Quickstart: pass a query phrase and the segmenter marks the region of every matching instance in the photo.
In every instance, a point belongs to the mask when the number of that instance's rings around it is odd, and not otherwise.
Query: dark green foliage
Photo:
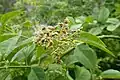
[[[120,79],[120,31],[120,0],[0,0],[0,80],[113,80]]]

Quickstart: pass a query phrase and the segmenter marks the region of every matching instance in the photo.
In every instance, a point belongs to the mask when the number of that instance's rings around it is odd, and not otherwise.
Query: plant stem
[[[5,67],[0,67],[0,69],[4,69],[11,68],[31,68],[33,66],[3,66]]]
[[[65,51],[63,55],[61,55],[61,58],[68,54],[70,52],[75,49],[75,47],[71,47],[71,48],[66,51]]]

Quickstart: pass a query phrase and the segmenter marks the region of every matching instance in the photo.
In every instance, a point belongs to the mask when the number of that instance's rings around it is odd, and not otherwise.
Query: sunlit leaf
[[[1,42],[8,39],[17,35],[18,34],[10,33],[5,33],[1,35],[0,36],[0,42]]]
[[[81,29],[79,28],[83,25],[81,24],[73,24],[75,25],[71,25],[70,30],[75,31],[79,29]]]
[[[43,53],[44,55],[46,51],[45,51],[44,47],[40,46],[37,46],[36,51],[37,49],[36,56],[37,57],[39,58]]]
[[[2,15],[1,18],[0,22],[1,22],[3,26],[6,22],[14,17],[15,17],[24,11],[18,10],[16,11],[9,12],[7,13]]]
[[[113,24],[107,26],[107,30],[109,31],[113,31],[119,27],[120,25],[120,23],[119,23],[115,25],[111,25]]]
[[[86,16],[85,18],[85,16],[81,16],[76,18],[75,17],[75,22],[81,24],[83,24],[85,21]]]
[[[107,46],[98,38],[98,37],[87,32],[82,31],[80,32],[80,36],[79,40],[94,46],[112,55],[113,56],[115,55],[105,47]]]
[[[107,70],[101,73],[101,77],[105,79],[120,79],[120,72],[116,70],[110,69],[108,70]]]
[[[18,42],[17,47],[27,44],[33,42],[33,37],[31,37],[29,38],[24,40],[20,42]]]
[[[20,61],[21,60],[26,59],[32,54],[34,49],[35,49],[35,45],[33,43],[32,45],[23,47],[21,50],[16,53],[12,59],[12,61],[16,60]]]
[[[20,36],[14,36],[16,37],[9,38],[9,39],[4,41],[0,43],[0,51],[2,54],[6,54],[4,53],[9,54],[16,48],[16,44]]]
[[[100,27],[96,27],[91,29],[90,30],[89,32],[95,35],[100,35],[98,34],[102,33],[102,29]]]
[[[75,24],[75,21],[73,17],[68,16],[67,18],[69,21],[69,25],[71,25]]]
[[[92,16],[88,16],[85,20],[85,22],[90,23],[94,22],[93,21],[93,17]]]
[[[27,21],[23,23],[23,26],[29,28],[32,26],[31,22],[29,21]]]
[[[107,19],[106,23],[115,24],[119,23],[119,19],[115,18],[108,18],[108,21]]]

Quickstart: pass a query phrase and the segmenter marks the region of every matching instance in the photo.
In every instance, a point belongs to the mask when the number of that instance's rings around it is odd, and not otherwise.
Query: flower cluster
[[[39,45],[45,46],[46,48],[50,47],[55,43],[52,41],[57,40],[62,40],[67,37],[69,30],[68,24],[68,20],[66,18],[64,22],[65,23],[60,23],[56,26],[43,26],[37,27],[37,28],[34,35],[35,35],[34,38],[35,36],[34,41],[35,43]]]
[[[69,37],[71,34],[71,32],[68,25],[69,22],[66,18],[63,23],[60,23],[56,26],[41,26],[36,29],[35,34],[34,42],[38,45],[39,45],[45,48],[47,50],[46,54],[47,53],[53,58],[55,62],[60,63],[61,63],[61,59],[60,58],[64,53],[66,50],[67,49],[68,49],[74,46],[72,39]]]

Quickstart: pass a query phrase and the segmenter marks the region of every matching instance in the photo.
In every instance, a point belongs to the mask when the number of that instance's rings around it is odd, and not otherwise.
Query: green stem
[[[29,37],[22,35],[20,36],[23,37],[27,39],[29,38]]]
[[[5,30],[6,29],[11,32],[14,33],[16,33],[9,28],[5,26]]]
[[[75,47],[71,47],[71,48],[66,51],[65,51],[63,55],[61,55],[61,58],[68,54],[70,52],[75,49]]]
[[[11,68],[31,68],[33,66],[3,66],[5,67],[0,67],[0,69],[4,69]]]

